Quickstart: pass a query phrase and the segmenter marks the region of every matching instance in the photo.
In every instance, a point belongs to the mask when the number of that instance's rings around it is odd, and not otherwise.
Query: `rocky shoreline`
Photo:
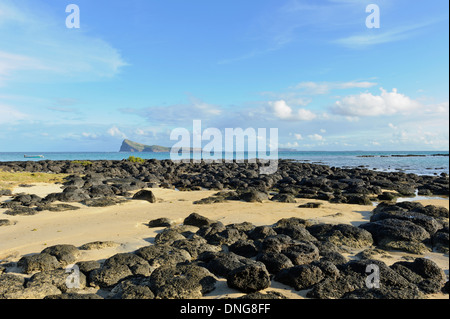
[[[150,189],[165,188],[183,191],[216,190],[215,195],[196,201],[195,205],[205,205],[230,201],[295,203],[298,198],[312,200],[306,207],[314,209],[317,200],[346,204],[369,205],[376,203],[370,221],[361,225],[315,223],[301,218],[282,218],[273,225],[257,226],[245,221],[227,225],[194,213],[187,216],[181,224],[163,216],[150,221],[147,226],[161,228],[153,244],[134,251],[114,255],[105,260],[77,261],[82,251],[116,244],[111,242],[96,242],[77,247],[73,245],[53,245],[35,254],[23,256],[15,263],[0,263],[0,299],[35,298],[62,299],[107,298],[116,299],[199,299],[215,290],[218,280],[226,280],[227,286],[245,294],[244,298],[269,298],[282,299],[287,297],[269,290],[273,281],[278,282],[299,291],[308,290],[306,297],[318,299],[420,299],[434,293],[448,293],[448,279],[442,269],[430,259],[422,258],[421,254],[432,251],[448,255],[449,239],[449,212],[445,208],[411,202],[396,203],[395,198],[419,195],[449,196],[449,177],[445,173],[438,176],[420,176],[398,172],[388,173],[357,168],[345,169],[281,160],[276,174],[259,176],[259,163],[187,163],[179,164],[168,161],[147,160],[143,164],[126,161],[93,161],[88,165],[68,161],[6,162],[0,164],[0,170],[15,172],[40,172],[70,175],[65,180],[62,192],[40,197],[34,194],[14,194],[0,189],[0,196],[11,196],[12,200],[1,203],[6,216],[36,215],[43,211],[77,210],[80,204],[91,207],[113,206],[130,200],[145,200],[151,205],[157,200]],[[389,265],[373,258],[376,252],[394,250],[414,254],[418,257]],[[376,265],[380,271],[380,288],[367,288],[367,266]],[[79,288],[69,288],[66,281],[68,276],[65,267],[75,264],[79,270]],[[348,259],[343,253],[350,248],[362,250],[357,259]],[[8,218],[0,218],[0,228],[15,226]],[[87,288],[96,289],[99,293],[93,293]],[[18,269],[18,274],[9,269]]]

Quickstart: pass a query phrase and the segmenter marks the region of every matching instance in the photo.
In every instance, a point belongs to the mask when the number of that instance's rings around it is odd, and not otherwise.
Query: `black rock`
[[[12,194],[11,190],[7,189],[0,189],[0,196],[11,196]]]
[[[446,282],[446,277],[444,271],[433,261],[429,259],[425,258],[417,258],[412,262],[398,262],[395,264],[401,265],[409,269],[423,278],[432,280],[442,284],[442,285]]]
[[[279,235],[266,237],[262,242],[261,244],[261,248],[262,252],[267,252],[280,253],[286,248],[296,243],[293,239],[286,235],[278,234]]]
[[[62,292],[72,292],[76,291],[81,290],[86,287],[86,278],[83,273],[79,273],[76,278],[76,282],[73,282],[73,287],[67,284],[68,280],[69,273],[67,273],[65,269],[58,269],[54,270],[49,270],[41,272],[35,274],[27,281],[26,286],[28,288],[32,288],[34,287],[38,288],[43,286],[47,284],[54,286]]]
[[[311,203],[313,202],[304,204],[297,206],[300,208],[312,208],[310,209],[320,208],[322,205],[322,203]]]
[[[217,276],[226,278],[230,272],[234,270],[243,266],[256,263],[252,260],[232,253],[218,253],[208,257],[207,269]],[[201,257],[198,258],[201,259]]]
[[[91,286],[98,286],[104,288],[108,288],[113,286],[123,279],[136,275],[150,276],[151,272],[151,268],[147,261],[137,255],[129,253],[124,253],[120,254],[117,254],[107,259],[100,269],[96,269],[90,272],[89,279]]]
[[[446,294],[449,294],[449,281],[447,281],[442,289],[442,292]]]
[[[0,227],[5,226],[10,226],[15,224],[15,223],[7,219],[0,219]]]
[[[61,264],[62,266],[66,266],[75,263],[76,259],[80,256],[80,252],[78,248],[72,245],[54,245],[56,246],[51,246],[44,249],[41,253],[45,254],[45,253],[53,256],[57,258],[57,259]]]
[[[0,274],[0,299],[14,299],[20,297],[23,293],[25,288],[24,287],[25,279],[19,276],[11,274]]]
[[[362,224],[360,228],[364,229],[371,233],[373,238],[375,242],[379,244],[384,242],[395,241],[410,241],[421,242],[430,238],[429,233],[422,227],[417,225],[412,222],[406,220],[392,219],[385,219],[379,221]]]
[[[46,201],[51,201],[58,200],[64,202],[80,202],[82,201],[90,198],[87,191],[83,189],[68,187],[62,193],[56,194],[50,194],[43,199]]]
[[[103,185],[98,185],[90,187],[89,192],[90,196],[93,198],[106,197],[110,197],[115,195],[115,194],[111,186],[101,184]]]
[[[311,290],[306,294],[307,297],[317,299],[338,299],[345,295],[344,294],[360,289],[365,288],[365,280],[366,276],[359,274],[352,274],[350,275],[346,274],[342,274],[336,278],[328,277],[313,286]]]
[[[449,211],[448,209],[444,207],[440,207],[432,205],[428,205],[422,209],[417,209],[417,211],[426,215],[434,217],[440,217],[449,218]]]
[[[432,245],[435,250],[442,253],[447,254],[449,253],[449,234],[448,227],[443,229],[442,229],[434,234],[432,238]]]
[[[263,201],[268,200],[268,196],[266,193],[255,190],[250,190],[252,191],[248,191],[241,194],[239,198],[247,202],[258,202],[262,203]]]
[[[325,278],[325,277],[322,271],[319,267],[312,265],[300,265],[285,269],[281,270],[275,277],[274,280],[282,283],[292,287],[298,291],[301,290],[307,289],[318,283]]]
[[[156,198],[152,191],[146,190],[139,190],[132,198],[132,199],[137,200],[143,200],[147,201],[151,203],[156,203]]]
[[[273,201],[285,203],[296,203],[295,197],[293,195],[289,194],[277,194],[271,198],[271,201]]]
[[[289,258],[290,258],[294,265],[301,265],[308,264],[315,260],[319,260],[319,251],[317,247],[313,243],[303,242],[298,242],[282,249],[281,252]]]
[[[335,278],[339,277],[340,273],[340,272],[337,266],[333,263],[322,258],[321,260],[312,262],[310,265],[313,265],[319,267],[322,271],[325,276],[326,277],[330,277]]]
[[[4,212],[4,214],[12,216],[30,216],[35,215],[39,212],[37,210],[29,207],[17,206],[19,207],[15,207]]]
[[[270,286],[270,276],[264,264],[249,264],[233,270],[228,274],[227,279],[227,283],[229,287],[239,290],[245,293],[251,293],[266,289]]]
[[[41,253],[36,255],[26,256],[23,257],[18,261],[17,265],[24,273],[29,274],[34,272],[38,272],[56,269],[60,267],[60,264],[56,258],[56,257],[46,253]]]
[[[414,299],[423,299],[424,297],[417,287],[412,286],[406,289],[404,288],[390,288],[388,289],[383,287],[379,289],[375,288],[371,289],[366,287],[359,289],[346,293],[342,297],[342,299],[365,299],[363,300],[372,299],[405,299],[409,300]]]
[[[101,264],[97,261],[94,260],[90,261],[85,261],[77,262],[76,264],[79,268],[80,271],[87,277],[89,277],[90,272],[96,269],[97,269],[101,268]]]
[[[367,231],[351,225],[343,224],[336,225],[324,224],[316,224],[306,228],[313,236],[321,241],[324,241],[332,243],[338,246],[342,246],[342,245],[356,248],[360,248],[372,245],[373,241],[372,235]]]
[[[95,299],[93,300],[99,299],[103,299],[102,297],[96,294],[74,293],[62,293],[64,294],[54,295],[50,295],[43,298],[46,300],[90,300]]]
[[[378,199],[384,201],[392,201],[399,197],[399,194],[394,193],[390,192],[384,192],[380,195],[378,195]]]
[[[159,218],[157,219],[151,220],[148,225],[151,228],[170,227],[171,227],[173,223],[170,219],[166,218]]]
[[[292,217],[290,218],[284,218],[280,220],[275,223],[274,227],[286,227],[297,226],[304,227],[304,228],[311,225],[312,224],[308,221],[300,218]]]
[[[269,299],[273,300],[278,299],[288,299],[287,297],[280,293],[275,291],[269,291],[265,293],[257,292],[248,294],[238,298],[236,299],[247,299],[262,300]]]
[[[193,213],[186,217],[183,223],[185,225],[190,225],[198,227],[209,226],[214,222],[207,218],[196,213]]]
[[[272,229],[274,228],[267,226],[260,226],[256,227],[248,233],[248,237],[254,240],[263,239],[270,236],[274,236],[278,234]]]
[[[154,299],[155,295],[154,294],[149,287],[150,283],[150,279],[147,277],[137,276],[129,279],[125,279],[118,284],[112,289],[108,299],[131,299],[135,300],[144,299]]]
[[[137,255],[145,260],[149,263],[151,267],[156,268],[165,265],[175,265],[179,263],[187,262],[191,261],[192,257],[188,251],[176,247],[172,247],[168,245],[152,245],[150,246],[142,247],[136,251],[136,255]]]
[[[248,258],[255,257],[258,253],[257,249],[255,245],[252,241],[246,240],[239,240],[229,246],[229,250],[234,253]]]
[[[209,243],[213,245],[231,245],[240,240],[247,240],[247,236],[244,232],[240,232],[238,229],[232,228],[225,228],[224,230],[220,231],[211,232],[209,233],[205,236],[204,237],[208,242]]]
[[[287,226],[275,226],[274,229],[275,230],[277,234],[281,234],[286,235],[290,237],[295,240],[304,241],[316,241],[316,238],[310,234],[308,230],[303,226],[289,225],[285,225]]]
[[[423,227],[430,235],[434,235],[442,226],[432,217],[425,214],[420,213],[416,211],[418,209],[412,211],[397,205],[392,205],[380,204],[373,212],[373,214],[370,220],[372,222],[391,218],[392,219],[406,220],[414,223],[419,226]]]
[[[157,269],[150,275],[150,287],[157,299],[199,299],[205,294],[214,290],[216,281],[213,275],[205,268],[193,265],[180,265],[173,266],[164,266]]]
[[[348,199],[345,201],[349,204],[364,205],[368,206],[373,204],[369,197],[365,195],[353,194],[348,194],[344,196]]]
[[[12,200],[13,202],[17,202],[24,206],[35,206],[37,203],[41,202],[42,198],[34,194],[28,195],[30,194],[22,194],[15,196]]]
[[[203,238],[199,236],[195,235],[191,238],[187,238],[174,241],[171,247],[181,249],[187,251],[192,257],[192,259],[196,259],[199,255],[205,252],[217,252],[222,250],[222,247],[218,246],[211,245]]]
[[[257,256],[256,260],[263,263],[266,267],[269,272],[273,274],[277,274],[279,272],[284,269],[290,268],[294,266],[290,258],[285,255],[281,253],[261,253]]]

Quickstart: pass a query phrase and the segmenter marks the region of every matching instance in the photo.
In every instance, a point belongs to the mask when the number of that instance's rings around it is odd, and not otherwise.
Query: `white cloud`
[[[97,135],[93,133],[91,133],[83,132],[82,135],[83,137],[91,139],[95,139],[98,138],[98,135]]]
[[[119,130],[116,126],[114,126],[107,130],[107,132],[108,134],[113,137],[118,137],[124,139],[127,137],[124,133]]]
[[[285,144],[282,144],[278,145],[282,148],[293,148],[300,147],[299,143],[297,142],[292,142],[294,143],[289,142]]]
[[[310,121],[318,117],[314,113],[308,110],[304,109],[298,109],[296,112],[283,100],[273,102],[269,102],[269,106],[271,106],[274,114],[277,118],[282,120],[301,121]]]
[[[447,102],[438,103],[438,104],[427,105],[424,110],[426,112],[432,114],[443,114],[441,115],[448,114],[449,112],[449,101],[445,101]]]
[[[314,134],[312,135],[308,135],[309,139],[316,141],[323,141],[325,140],[324,137],[318,134]]]
[[[407,39],[416,35],[418,30],[438,22],[433,20],[428,22],[420,23],[414,25],[404,26],[394,28],[390,28],[383,32],[371,30],[367,29],[366,32],[356,35],[354,35],[336,40],[335,43],[351,48],[363,48],[375,45],[386,43],[394,42],[402,40]]]
[[[449,101],[447,101],[442,103],[441,103],[437,105],[436,106],[436,111],[442,113],[448,113],[449,111]]]
[[[381,88],[381,95],[374,95],[370,93],[362,93],[358,95],[354,95],[345,97],[339,101],[336,102],[333,108],[333,112],[340,115],[361,117],[370,116],[392,115],[400,113],[402,114],[406,114],[417,109],[422,106],[420,103],[402,94],[398,93],[397,89],[393,89],[391,93]]]
[[[298,140],[303,140],[303,138],[301,134],[294,134],[295,138]]]
[[[296,118],[300,120],[306,121],[310,121],[316,118],[316,115],[312,112],[308,110],[304,109],[300,109],[297,111],[297,115]]]
[[[281,119],[290,119],[292,116],[292,109],[287,105],[285,101],[281,100],[281,101],[272,102],[268,103],[271,105],[276,116]]]

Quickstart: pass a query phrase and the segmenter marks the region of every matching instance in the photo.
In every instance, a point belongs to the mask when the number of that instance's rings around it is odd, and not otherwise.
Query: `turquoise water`
[[[382,152],[352,151],[350,152],[279,152],[278,157],[281,159],[291,159],[309,163],[321,164],[338,167],[350,168],[362,166],[369,169],[375,169],[381,171],[402,171],[406,173],[413,173],[423,175],[431,175],[443,173],[449,173],[449,156],[431,156],[434,154],[449,154],[449,151],[435,151],[419,152],[415,151],[407,152]],[[135,153],[119,152],[97,153],[88,152],[34,153],[14,153],[0,153],[0,162],[13,161],[31,161],[54,160],[121,160],[126,159],[130,156],[137,156],[146,159],[155,159],[159,160],[170,159],[170,153]],[[44,159],[36,159],[24,158],[24,154],[29,155],[44,155]],[[425,157],[390,157],[393,155],[425,155]],[[234,154],[234,158],[246,158],[247,154],[242,153]],[[194,158],[199,158],[200,154],[194,154]],[[374,157],[359,157],[361,156],[376,156]]]

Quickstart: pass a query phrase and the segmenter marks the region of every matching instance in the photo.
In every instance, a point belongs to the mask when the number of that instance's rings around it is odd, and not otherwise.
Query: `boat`
[[[44,158],[44,156],[42,155],[24,155],[24,158]]]

